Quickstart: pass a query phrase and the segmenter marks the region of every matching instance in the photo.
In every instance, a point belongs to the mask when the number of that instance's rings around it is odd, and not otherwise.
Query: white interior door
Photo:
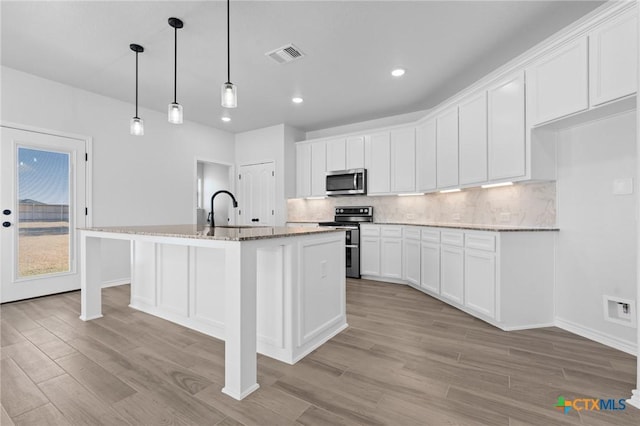
[[[79,289],[80,281],[77,258],[76,229],[86,226],[86,141],[5,127],[1,128],[0,159],[1,172],[0,195],[0,208],[2,212],[2,226],[0,230],[0,256],[2,260],[0,274],[0,302],[6,302]]]
[[[238,218],[241,225],[258,226],[274,226],[275,222],[275,167],[273,162],[241,166],[239,169],[238,179],[240,200],[238,208],[239,212]]]

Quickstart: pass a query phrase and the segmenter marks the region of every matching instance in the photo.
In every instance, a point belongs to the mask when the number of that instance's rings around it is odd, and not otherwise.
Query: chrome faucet
[[[214,214],[214,200],[217,195],[221,193],[225,193],[229,195],[232,199],[233,207],[236,208],[238,207],[238,204],[233,194],[230,192],[226,190],[219,190],[212,195],[211,200],[211,206],[210,219],[211,227],[215,227]]]

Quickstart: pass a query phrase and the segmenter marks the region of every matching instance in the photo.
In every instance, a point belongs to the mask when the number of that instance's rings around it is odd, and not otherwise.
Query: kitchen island
[[[131,242],[131,307],[199,331],[225,341],[225,376],[224,393],[239,400],[257,389],[257,352],[290,364],[294,363],[347,327],[346,318],[345,271],[345,234],[343,230],[327,228],[255,227],[205,227],[194,225],[108,227],[79,230],[81,261],[81,319],[87,321],[101,317],[101,239],[127,240]]]

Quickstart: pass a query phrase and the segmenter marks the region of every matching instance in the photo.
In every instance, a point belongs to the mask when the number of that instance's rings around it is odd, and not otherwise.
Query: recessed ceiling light
[[[404,75],[406,71],[404,71],[406,70],[401,68],[397,68],[391,71],[391,75],[395,77],[400,77]]]
[[[231,118],[226,116],[222,116],[224,117],[221,117],[221,120],[224,122],[230,122],[231,120]]]
[[[293,97],[292,100],[293,103],[299,104],[303,102],[303,98],[299,97]]]

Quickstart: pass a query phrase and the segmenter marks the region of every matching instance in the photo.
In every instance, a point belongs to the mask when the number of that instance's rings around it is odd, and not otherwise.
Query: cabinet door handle
[[[11,214],[11,210],[7,209],[5,209],[4,211],[3,209],[3,214],[5,215],[9,215]]]
[[[7,228],[11,226],[11,222],[6,221],[2,223],[2,226],[6,228]]]

